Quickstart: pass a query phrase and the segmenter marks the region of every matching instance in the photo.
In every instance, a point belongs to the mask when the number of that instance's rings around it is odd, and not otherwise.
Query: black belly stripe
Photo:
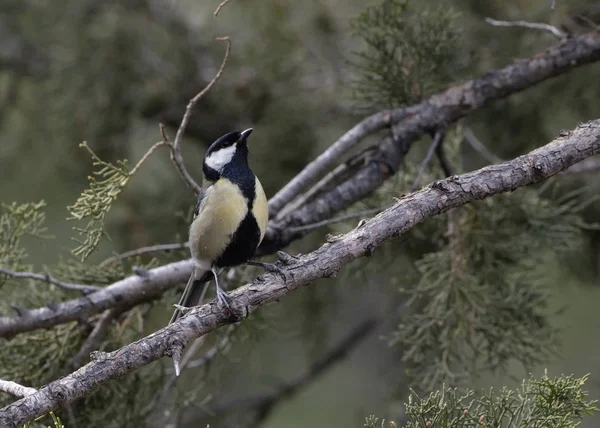
[[[242,264],[246,262],[254,256],[257,247],[260,240],[260,231],[257,222],[250,210],[244,219],[240,224],[237,230],[233,235],[231,241],[219,258],[215,262],[215,266],[220,268],[225,267],[230,267]]]

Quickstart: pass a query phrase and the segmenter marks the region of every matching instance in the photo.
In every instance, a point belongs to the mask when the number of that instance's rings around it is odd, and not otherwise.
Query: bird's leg
[[[220,287],[218,279],[218,269],[214,267],[213,266],[211,270],[213,274],[215,279],[217,299],[221,306],[230,309],[230,303],[231,299],[227,293]]]
[[[279,274],[284,280],[286,279],[285,274],[279,267],[274,264],[262,262],[254,261],[247,261],[246,264],[261,267],[268,272]]]

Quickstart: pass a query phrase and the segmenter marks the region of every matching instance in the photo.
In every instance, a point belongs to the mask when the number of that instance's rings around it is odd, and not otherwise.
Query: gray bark
[[[349,233],[335,237],[315,251],[300,257],[281,256],[287,280],[271,273],[231,292],[232,311],[220,309],[215,301],[194,309],[178,321],[148,336],[108,354],[96,353],[93,361],[76,371],[43,387],[37,392],[0,409],[0,427],[17,427],[34,418],[89,394],[106,382],[140,368],[183,347],[192,339],[206,334],[223,325],[239,321],[268,303],[275,302],[298,288],[309,284],[316,279],[335,276],[344,265],[359,257],[368,256],[387,239],[400,236],[422,221],[462,205],[544,180],[588,157],[600,153],[600,119],[580,125],[573,132],[566,132],[549,144],[513,160],[435,182],[419,191],[402,197],[391,207],[373,218],[363,222]]]

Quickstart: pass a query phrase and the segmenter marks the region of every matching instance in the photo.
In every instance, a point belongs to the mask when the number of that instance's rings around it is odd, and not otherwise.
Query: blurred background
[[[202,154],[214,139],[228,131],[253,127],[250,164],[270,197],[324,149],[367,114],[386,107],[415,102],[432,92],[532,55],[557,42],[550,33],[519,28],[498,28],[485,23],[484,18],[546,22],[575,33],[591,31],[579,14],[600,24],[600,2],[558,0],[553,11],[549,0],[431,1],[418,5],[419,12],[452,8],[453,43],[447,48],[451,58],[422,93],[391,100],[366,98],[357,66],[366,44],[354,19],[369,6],[379,7],[380,1],[338,0],[233,0],[214,18],[217,3],[188,0],[5,0],[0,3],[0,202],[45,202],[47,233],[55,239],[26,239],[24,243],[35,271],[68,263],[74,235],[67,209],[85,188],[92,167],[89,153],[78,146],[84,140],[105,161],[128,159],[134,164],[160,136],[158,123],[164,123],[172,139],[189,100],[216,74],[226,46],[216,36],[230,36],[233,48],[223,78],[196,106],[182,146],[185,162],[192,175],[200,182]],[[211,348],[219,352],[207,365],[198,359],[160,399],[153,401],[172,375],[170,360],[152,364],[137,374],[112,383],[74,411],[80,426],[216,426],[305,427],[360,426],[370,413],[401,421],[411,368],[402,362],[403,351],[393,343],[405,299],[398,290],[423,281],[414,265],[443,242],[444,220],[436,220],[416,229],[407,238],[386,244],[370,258],[350,264],[338,278],[321,280],[266,308],[241,325],[215,333],[198,349],[198,357]],[[600,301],[600,231],[585,227],[561,241],[570,251],[557,260],[551,241],[528,266],[543,297],[543,312],[556,332],[556,347],[543,348],[534,358],[504,358],[504,371],[479,371],[466,379],[451,378],[445,382],[479,388],[517,385],[529,372],[539,376],[546,367],[550,375],[592,373],[587,389],[593,398],[600,398],[600,320],[596,312]],[[496,103],[469,116],[447,143],[462,172],[490,163],[468,144],[465,135],[479,140],[501,159],[510,159],[551,141],[559,131],[600,116],[600,64],[589,64]],[[107,216],[107,238],[85,263],[91,266],[116,253],[148,245],[185,241],[194,198],[172,167],[167,150],[158,150],[134,177]],[[52,329],[53,334],[28,335],[0,359],[0,372],[14,376],[36,371],[31,386],[51,380],[69,355],[39,353],[34,337],[46,344],[66,332]],[[121,323],[104,347],[111,350],[167,324],[178,289]],[[551,202],[573,192],[587,204],[573,215],[588,224],[599,220],[600,172],[562,176],[546,194]],[[430,141],[424,137],[408,154],[402,172],[372,198],[354,209],[376,206],[408,190]],[[44,284],[0,288],[2,315],[12,313],[7,304],[17,302],[24,306],[45,300]],[[324,369],[265,407],[262,398],[315,370],[314,365],[349,336],[353,337]],[[355,220],[318,229],[285,251],[305,253],[320,246],[327,233],[341,233],[355,227]],[[525,213],[531,213],[533,194],[517,191],[489,209],[522,206]],[[258,274],[257,270],[236,270],[229,287]],[[436,163],[431,165],[421,185],[443,176]],[[528,219],[508,213],[501,219],[516,225]],[[473,235],[473,242],[502,239],[492,235]],[[146,263],[185,257],[181,251]],[[599,417],[586,419],[582,427],[598,426]],[[518,247],[529,235],[514,235]],[[488,221],[491,231],[501,223]]]

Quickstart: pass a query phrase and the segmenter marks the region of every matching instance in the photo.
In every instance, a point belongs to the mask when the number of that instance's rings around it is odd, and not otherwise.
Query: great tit
[[[205,284],[214,276],[218,302],[229,309],[229,295],[219,286],[218,275],[223,268],[245,264],[258,265],[270,271],[281,272],[277,267],[268,263],[250,261],[264,236],[268,220],[268,208],[267,199],[260,182],[248,165],[248,138],[252,131],[251,127],[243,132],[232,132],[219,137],[207,150],[203,162],[203,173],[206,183],[210,184],[198,197],[189,231],[189,243],[195,267],[187,284],[169,324],[173,323],[186,312],[185,308],[189,308],[198,304]]]

